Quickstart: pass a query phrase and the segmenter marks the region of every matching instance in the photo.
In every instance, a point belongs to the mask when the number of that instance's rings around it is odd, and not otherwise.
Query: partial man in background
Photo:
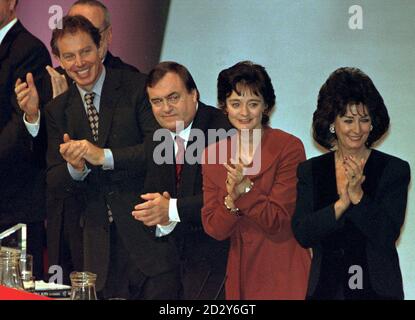
[[[222,129],[229,130],[231,126],[224,114],[216,108],[206,105],[200,101],[199,91],[189,71],[183,66],[175,62],[161,62],[150,72],[146,87],[154,116],[161,127],[167,129],[166,140],[162,142],[148,137],[145,142],[146,166],[146,178],[142,198],[144,202],[136,206],[133,215],[145,225],[151,228],[157,237],[171,239],[175,244],[179,254],[181,279],[180,298],[188,300],[202,299],[207,300],[224,299],[224,283],[229,241],[216,241],[204,232],[201,221],[201,209],[203,205],[201,158],[195,159],[194,146],[196,145],[203,151],[209,142],[208,129]],[[163,157],[160,153],[160,144],[167,144],[166,155],[175,155],[171,162],[158,164],[155,157]],[[188,159],[197,160],[193,162]]]
[[[51,63],[50,55],[44,44],[27,30],[18,19],[16,15],[17,0],[0,0],[0,196],[0,232],[18,223],[26,223],[28,228],[28,252],[34,256],[34,274],[37,279],[43,279],[43,251],[45,234],[44,221],[46,216],[45,199],[45,171],[46,133],[45,126],[35,129],[35,139],[31,134],[30,122],[34,121],[40,117],[41,110],[19,109],[18,101],[24,96],[14,94],[15,83],[25,81],[39,87],[39,95],[42,102],[50,101],[50,97],[42,85],[42,78],[47,75],[45,67]],[[26,86],[23,90],[27,90]]]

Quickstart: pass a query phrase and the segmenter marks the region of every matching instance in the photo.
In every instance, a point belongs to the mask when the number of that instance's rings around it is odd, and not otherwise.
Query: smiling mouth
[[[358,141],[362,139],[362,136],[358,137],[349,137],[350,140],[354,141]]]
[[[88,69],[79,70],[81,71],[76,71],[76,74],[81,77],[85,77],[87,74],[88,76],[88,74],[90,70],[90,68],[86,68]]]

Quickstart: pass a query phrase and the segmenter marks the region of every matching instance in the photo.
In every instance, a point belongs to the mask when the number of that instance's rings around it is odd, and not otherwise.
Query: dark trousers
[[[225,264],[218,266],[212,266],[212,263],[203,259],[199,261],[183,261],[181,268],[181,277],[182,289],[180,298],[184,300],[225,300],[225,295],[224,287],[225,281],[225,272],[226,266]]]
[[[110,254],[109,271],[104,291],[98,293],[98,297],[102,299],[121,298],[135,300],[176,300],[179,298],[180,283],[180,275],[179,270],[172,270],[168,272],[151,277],[144,275],[137,266],[135,262],[130,257],[126,248],[118,234],[115,222],[110,225]]]
[[[61,235],[59,243],[59,264],[62,268],[63,272],[63,280],[64,284],[71,285],[70,278],[70,273],[74,271],[84,271],[83,262],[83,234],[82,229],[79,222],[79,213],[69,212],[77,216],[75,217],[69,217],[64,214],[62,223],[61,228]]]

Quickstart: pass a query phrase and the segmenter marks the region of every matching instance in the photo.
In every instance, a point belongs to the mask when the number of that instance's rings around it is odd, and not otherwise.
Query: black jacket
[[[355,253],[359,252],[360,244],[364,245],[362,255],[367,264],[368,274],[362,276],[370,280],[370,285],[379,296],[402,299],[404,295],[403,290],[402,279],[396,245],[405,216],[410,171],[409,164],[402,160],[373,149],[365,166],[364,173],[366,179],[362,185],[364,196],[358,205],[351,205],[339,220],[335,220],[334,204],[338,199],[336,182],[334,153],[329,153],[309,160],[303,163],[298,167],[297,206],[292,222],[293,231],[300,244],[304,247],[313,249],[313,256],[308,289],[308,296],[312,296],[319,283],[324,262],[333,245],[330,239],[337,231],[353,230],[354,234],[361,234],[360,240],[351,248]],[[343,233],[343,237],[348,237],[348,233]],[[357,239],[348,239],[354,241]]]
[[[28,132],[23,122],[23,114],[17,103],[14,91],[15,82],[20,78],[25,81],[27,72],[33,73],[42,103],[50,100],[49,94],[43,90],[42,83],[47,73],[44,67],[51,63],[50,56],[44,44],[25,29],[22,24],[18,21],[7,34],[0,47],[0,195],[0,224],[14,224],[20,222],[29,222],[42,221],[45,217],[45,178],[44,174],[46,145],[45,127],[41,126],[38,136],[34,139]]]

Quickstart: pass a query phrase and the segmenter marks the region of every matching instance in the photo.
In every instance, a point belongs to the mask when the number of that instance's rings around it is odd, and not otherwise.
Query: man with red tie
[[[203,204],[202,179],[200,161],[189,161],[192,156],[194,148],[189,146],[195,143],[200,143],[200,132],[204,136],[202,152],[208,142],[207,135],[208,129],[230,129],[230,125],[222,112],[215,108],[204,104],[199,99],[199,92],[191,75],[185,67],[175,62],[161,62],[150,72],[146,86],[153,113],[158,123],[167,133],[163,142],[157,141],[157,133],[152,137],[147,137],[145,142],[146,166],[146,178],[142,197],[143,202],[135,207],[134,217],[153,229],[154,233],[162,241],[173,241],[177,248],[180,261],[181,291],[180,297],[184,299],[224,299],[223,288],[228,248],[228,241],[219,242],[205,234],[201,222],[201,209]],[[170,161],[161,162],[161,145],[167,146],[165,152]]]

